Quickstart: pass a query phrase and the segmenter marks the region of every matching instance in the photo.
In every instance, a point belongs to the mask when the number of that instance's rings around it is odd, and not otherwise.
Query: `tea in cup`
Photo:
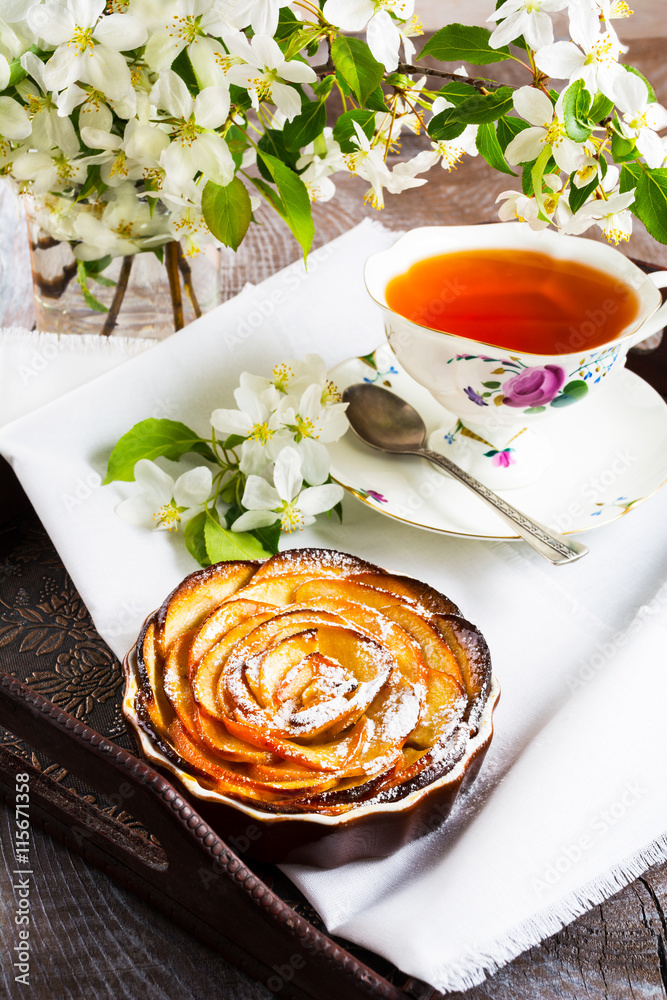
[[[660,287],[667,287],[667,271],[645,274],[619,251],[600,243],[551,231],[534,232],[524,223],[507,223],[458,227],[426,227],[409,231],[388,250],[373,255],[365,265],[367,290],[383,310],[387,338],[402,367],[450,413],[449,430],[439,436],[446,446],[437,447],[494,489],[521,486],[536,480],[551,461],[550,451],[534,427],[575,405],[588,406],[592,395],[622,368],[629,348],[667,324],[667,305],[661,306]]]

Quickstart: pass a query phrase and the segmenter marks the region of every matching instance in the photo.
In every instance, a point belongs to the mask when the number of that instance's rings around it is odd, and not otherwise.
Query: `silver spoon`
[[[556,533],[519,511],[443,455],[425,448],[426,428],[422,419],[416,410],[400,397],[380,386],[367,383],[350,385],[343,393],[343,400],[348,403],[347,416],[353,430],[361,440],[372,447],[388,453],[419,455],[440,467],[482,499],[498,513],[500,517],[536,551],[555,565],[570,563],[580,558],[588,552],[587,546]]]

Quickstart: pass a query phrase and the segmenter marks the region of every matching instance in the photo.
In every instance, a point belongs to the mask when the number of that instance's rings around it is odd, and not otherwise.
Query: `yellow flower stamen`
[[[186,508],[179,508],[176,504],[173,498],[170,502],[159,509],[153,516],[153,520],[160,526],[166,527],[169,532],[178,530],[178,524],[181,519],[181,513]]]
[[[110,176],[123,176],[125,177],[129,174],[126,166],[126,155],[121,149],[115,158],[110,172]]]
[[[299,434],[303,437],[318,438],[319,434],[315,433],[315,425],[307,418],[303,418],[301,415],[297,414],[295,420],[295,426],[298,434]]]
[[[291,502],[285,501],[282,506],[280,512],[280,521],[282,530],[288,533],[292,533],[296,530],[301,530],[305,525],[305,518],[299,509],[294,507]]]
[[[321,405],[326,405],[332,403],[336,403],[341,402],[342,397],[336,385],[329,379],[325,384],[320,399]]]
[[[202,127],[197,125],[193,113],[188,120],[182,119],[173,121],[172,139],[180,141],[182,145],[191,146],[199,134],[205,131]]]
[[[286,394],[290,380],[295,376],[290,366],[285,363],[273,367],[273,385],[281,393]]]
[[[95,45],[93,37],[93,27],[84,28],[76,25],[72,38],[67,43],[68,48],[71,45],[78,49],[79,54],[83,54],[88,49],[93,49]],[[92,57],[92,50],[90,54]]]
[[[184,40],[186,45],[190,45],[196,42],[198,35],[202,33],[200,27],[200,18],[191,15],[185,16],[174,15],[172,19],[174,31],[169,33],[170,37],[174,37],[174,33],[179,38]]]
[[[255,440],[263,446],[270,441],[274,434],[274,430],[270,428],[267,422],[254,425],[249,436],[249,440]]]

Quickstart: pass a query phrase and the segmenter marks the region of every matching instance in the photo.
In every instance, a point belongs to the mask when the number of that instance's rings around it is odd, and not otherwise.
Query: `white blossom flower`
[[[540,208],[535,198],[514,190],[507,190],[500,193],[496,199],[496,203],[503,202],[498,212],[499,218],[503,221],[515,221],[526,222],[533,231],[540,231],[546,228],[553,219],[553,215],[560,201],[559,193],[562,187],[562,181],[558,175],[549,174],[543,176],[543,181],[550,194],[544,194],[542,214],[545,218],[540,218]]]
[[[525,86],[514,91],[514,106],[520,116],[533,126],[518,133],[505,149],[505,157],[508,163],[512,165],[530,162],[538,157],[546,146],[551,146],[553,156],[559,168],[569,174],[578,169],[583,161],[585,154],[582,144],[576,143],[567,136],[564,122],[559,116],[562,95],[555,109],[547,95],[536,88]]]
[[[154,462],[143,458],[134,466],[135,481],[140,488],[140,493],[121,502],[116,508],[117,516],[138,526],[175,531],[202,510],[211,493],[212,487],[212,473],[209,467],[203,466],[186,471],[175,480]]]
[[[31,181],[30,190],[36,194],[42,194],[48,191],[65,190],[85,180],[90,157],[70,159],[61,150],[54,148],[47,152],[33,151],[19,153],[13,161],[12,170],[13,176],[18,180]]]
[[[553,41],[553,23],[548,13],[562,10],[568,6],[571,0],[506,0],[487,20],[501,21],[492,33],[488,43],[493,48],[501,48],[523,34],[530,48],[539,49]]]
[[[399,47],[403,39],[396,21],[391,17],[393,13],[401,22],[412,18],[414,11],[414,0],[326,0],[323,10],[323,15],[329,22],[346,31],[358,32],[366,28],[368,45],[375,58],[384,64],[388,71],[394,70],[398,64]]]
[[[571,83],[578,79],[582,79],[587,90],[593,96],[599,91],[613,100],[614,87],[620,75],[624,75],[625,71],[618,63],[619,57],[624,50],[615,33],[608,31],[600,35],[598,19],[593,18],[593,22],[583,21],[572,24],[571,30],[574,41],[560,41],[542,48],[535,55],[536,66],[554,79],[569,79]]]
[[[240,469],[245,474],[264,474],[275,460],[278,453],[291,439],[290,433],[282,428],[282,423],[277,413],[264,403],[257,392],[248,387],[240,386],[234,394],[238,409],[216,409],[211,415],[211,425],[225,439],[231,435],[239,436],[245,439],[241,449]]]
[[[296,167],[300,174],[301,179],[306,186],[311,201],[327,202],[335,193],[335,186],[329,175],[345,169],[345,160],[339,144],[333,137],[331,126],[327,126],[318,138],[304,147],[296,163]]]
[[[0,96],[0,136],[13,141],[22,141],[30,136],[32,128],[29,117],[22,105],[13,98],[6,96]]]
[[[105,0],[66,0],[63,4],[48,0],[43,4],[35,4],[28,9],[27,18],[31,30],[49,45],[55,46],[55,51],[44,67],[44,77],[50,89],[60,91],[78,80],[91,84],[96,89],[114,99],[119,99],[132,88],[130,72],[122,52],[141,47],[147,39],[147,29],[139,19],[129,14],[115,13],[104,15]]]
[[[145,48],[144,57],[149,67],[158,72],[168,69],[182,50],[186,49],[192,62],[199,48],[216,45],[209,35],[218,36],[230,27],[228,20],[222,17],[210,0],[176,0],[164,13],[164,27],[154,31]]]
[[[16,88],[27,109],[27,114],[31,121],[31,145],[39,151],[46,152],[56,146],[69,158],[73,158],[80,150],[80,144],[72,121],[59,115],[57,105],[46,84],[43,73],[44,65],[34,52],[28,51],[21,58],[21,65],[30,75],[18,83]]]
[[[453,139],[435,141],[431,143],[432,152],[425,154],[431,157],[431,162],[435,163],[440,159],[442,168],[448,171],[455,169],[464,155],[478,156],[476,142],[479,126],[475,125],[467,125],[461,134]],[[434,116],[449,108],[454,107],[452,103],[443,97],[439,97],[433,102],[432,111]]]
[[[655,101],[650,101],[647,86],[641,78],[630,72],[624,72],[616,81],[614,92],[614,101],[623,114],[623,131],[627,138],[635,138],[637,150],[644,158],[649,168],[660,168],[664,159],[664,148],[661,140],[655,131],[667,128],[667,109]]]
[[[260,101],[269,100],[291,121],[301,111],[301,95],[290,83],[314,83],[318,78],[310,66],[298,60],[286,61],[277,41],[268,35],[255,35],[250,43],[241,32],[228,32],[222,37],[232,55],[243,59],[243,64],[234,64],[226,71],[229,82],[247,89],[255,109],[259,108]]]
[[[301,529],[315,521],[315,515],[331,509],[341,500],[344,492],[341,486],[331,484],[309,487],[302,491],[303,479],[301,468],[301,457],[294,447],[284,447],[276,458],[274,473],[275,486],[270,485],[265,479],[254,475],[248,476],[242,502],[247,511],[231,525],[233,531],[245,531],[279,522],[283,531],[290,532]]]
[[[278,25],[280,8],[290,5],[291,0],[218,0],[217,7],[221,13],[227,20],[229,25],[238,29],[250,26],[255,35],[261,34],[274,35]],[[294,12],[299,17],[299,7],[297,6]]]
[[[278,416],[283,427],[288,429],[294,436],[295,446],[301,457],[303,476],[310,485],[321,485],[329,476],[329,455],[324,443],[329,443],[338,440],[346,431],[349,425],[345,412],[347,408],[347,403],[336,402],[327,404],[322,402],[322,385],[318,382],[314,382],[306,389],[295,404],[290,396],[284,398],[278,409]]]
[[[574,214],[569,212],[569,218],[562,227],[564,233],[578,235],[584,232],[595,224],[601,229],[606,239],[616,245],[620,242],[629,240],[632,230],[632,217],[629,207],[635,199],[635,189],[621,193],[617,189],[601,197],[595,197],[586,203]]]
[[[391,182],[391,174],[385,160],[383,148],[378,145],[373,145],[355,120],[353,124],[355,130],[357,150],[344,156],[349,172],[369,181],[372,187],[364,194],[364,201],[379,209],[384,208],[384,197],[383,188],[388,187]]]
[[[107,203],[100,217],[95,206],[82,206],[74,222],[74,231],[80,242],[74,249],[75,256],[81,260],[94,260],[107,255],[114,257],[134,254],[163,244],[171,239],[167,221],[162,213],[152,212],[149,205],[139,197],[135,186],[131,181],[105,192]]]
[[[161,154],[160,163],[175,184],[184,184],[192,180],[199,170],[208,178],[222,185],[228,184],[234,176],[235,166],[226,142],[215,130],[225,122],[229,113],[230,101],[228,89],[222,86],[206,88],[200,92],[194,100],[180,76],[170,69],[160,75],[151,96],[158,109],[168,112],[171,117],[167,123],[170,129],[171,141]]]

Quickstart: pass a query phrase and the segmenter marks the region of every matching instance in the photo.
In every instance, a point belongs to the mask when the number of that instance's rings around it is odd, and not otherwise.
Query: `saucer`
[[[553,421],[545,421],[541,429],[553,450],[553,462],[536,484],[497,492],[515,506],[553,529],[565,533],[583,532],[616,520],[656,492],[667,480],[667,405],[656,391],[635,374],[624,368],[591,396]],[[388,455],[364,445],[350,429],[340,441],[329,445],[332,477],[353,495],[384,515],[426,529],[458,536],[487,539],[512,539],[504,522],[474,494],[423,459],[413,456]],[[384,344],[365,357],[347,359],[332,370],[331,377],[340,391],[357,382],[376,383],[389,389],[416,407],[426,424],[428,447],[445,453],[456,419],[402,369],[388,345]]]

